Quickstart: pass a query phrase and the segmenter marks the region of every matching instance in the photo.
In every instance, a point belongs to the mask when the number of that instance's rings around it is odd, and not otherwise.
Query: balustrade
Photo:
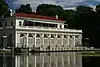
[[[37,29],[44,30],[52,30],[63,31],[66,32],[64,31],[69,32],[77,32],[82,33],[82,30],[71,29],[65,28],[61,28],[49,27],[36,26],[18,26],[15,28],[22,29],[33,29],[37,30],[35,29],[39,30]]]

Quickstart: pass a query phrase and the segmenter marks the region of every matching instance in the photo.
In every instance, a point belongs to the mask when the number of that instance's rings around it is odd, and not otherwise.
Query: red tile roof
[[[52,17],[44,16],[39,15],[31,14],[20,13],[16,13],[15,16],[18,17],[23,17],[34,18],[47,20],[55,20],[64,22],[64,21],[60,19],[56,19],[56,17]]]

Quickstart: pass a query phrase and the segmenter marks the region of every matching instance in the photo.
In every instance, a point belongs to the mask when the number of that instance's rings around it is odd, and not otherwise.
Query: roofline
[[[32,18],[44,20],[55,21],[59,21],[57,22],[61,21],[59,22],[66,22],[58,18],[57,20],[55,17],[45,16],[32,14],[21,13],[17,13],[13,16],[17,17],[21,17],[28,18]],[[35,18],[35,16],[36,16],[36,17]],[[42,17],[43,17],[43,18],[42,19]],[[50,18],[51,18],[51,19],[50,20]]]
[[[36,19],[34,20],[39,20],[46,21],[55,22],[55,21],[59,23],[65,23],[66,21],[55,20],[51,20],[45,19],[35,18],[23,17],[19,17],[15,16],[15,18],[25,18],[33,20]]]

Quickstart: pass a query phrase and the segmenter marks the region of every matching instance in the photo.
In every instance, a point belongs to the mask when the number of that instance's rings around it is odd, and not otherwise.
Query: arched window
[[[58,35],[58,38],[61,38],[61,35]]]
[[[37,34],[36,37],[40,38],[40,34]]]
[[[28,37],[28,47],[32,47],[34,43],[34,39],[32,34],[29,34]]]
[[[78,39],[78,36],[75,36],[76,39]]]
[[[28,37],[33,37],[32,33],[31,35],[30,33]]]
[[[74,36],[70,36],[71,40],[73,37]]]
[[[64,38],[67,38],[67,35],[64,35]]]
[[[51,35],[51,38],[54,38],[54,35]]]
[[[21,34],[20,37],[23,37],[24,35],[25,34]]]
[[[21,34],[20,37],[20,46],[25,45],[27,45],[27,39],[25,35],[23,34]]]
[[[46,34],[44,34],[44,38],[48,38],[48,35]]]

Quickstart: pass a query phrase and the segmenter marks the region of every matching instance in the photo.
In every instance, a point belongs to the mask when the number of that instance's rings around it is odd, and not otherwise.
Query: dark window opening
[[[51,35],[51,38],[54,38],[54,35]]]
[[[11,23],[11,26],[13,26],[13,20]]]
[[[35,24],[34,23],[30,21],[24,20],[24,21],[23,25],[26,26],[34,26]]]
[[[48,38],[48,34],[47,36],[45,33],[44,38]]]
[[[67,38],[66,34],[65,36],[64,34],[64,38]]]
[[[47,23],[43,23],[42,26],[44,27],[48,27],[49,25]]]
[[[2,22],[0,22],[0,27],[2,27]]]
[[[32,33],[31,35],[30,33],[28,37],[33,37]]]
[[[35,22],[35,24],[34,22],[35,26],[41,26],[41,23]]]
[[[64,25],[64,28],[68,28],[68,26],[66,25]]]
[[[39,35],[38,33],[36,37],[40,37],[40,33]]]
[[[61,38],[60,34],[59,36],[58,34],[58,38]]]
[[[20,22],[19,20],[19,26],[23,25],[22,24],[21,20]]]
[[[35,22],[24,20],[24,21],[23,25],[26,26],[35,26],[48,27],[53,27],[57,28],[57,24],[53,24],[43,23]]]
[[[62,25],[60,25],[60,28],[62,28]]]
[[[7,26],[7,22],[5,22],[5,26]]]
[[[53,27],[57,28],[57,25],[55,24],[49,24],[49,27]]]

